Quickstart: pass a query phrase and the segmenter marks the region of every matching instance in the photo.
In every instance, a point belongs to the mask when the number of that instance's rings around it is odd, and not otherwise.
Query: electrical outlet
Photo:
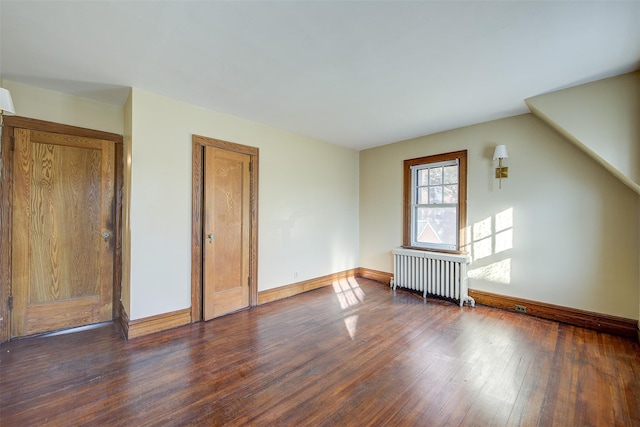
[[[297,279],[299,275],[299,272],[295,271],[294,274],[294,279]]]
[[[517,312],[526,313],[527,311],[527,310],[526,306],[516,305],[515,306],[515,311]]]

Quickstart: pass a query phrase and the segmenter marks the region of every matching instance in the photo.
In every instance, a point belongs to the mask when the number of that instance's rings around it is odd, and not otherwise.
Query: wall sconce
[[[15,111],[10,93],[7,89],[0,88],[0,126],[2,126],[2,115],[15,115]]]
[[[493,160],[498,160],[500,165],[496,168],[495,173],[495,178],[499,179],[499,187],[501,190],[501,182],[502,178],[508,178],[508,167],[502,167],[502,160],[508,158],[507,150],[505,145],[498,145],[495,149],[493,157]]]

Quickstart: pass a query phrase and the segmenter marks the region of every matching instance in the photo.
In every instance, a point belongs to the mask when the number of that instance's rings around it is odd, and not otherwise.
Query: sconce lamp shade
[[[0,88],[0,114],[9,115],[15,115],[15,111],[10,93],[7,89]]]
[[[497,145],[495,149],[493,157],[493,160],[505,159],[509,157],[508,156],[507,150],[505,145]]]

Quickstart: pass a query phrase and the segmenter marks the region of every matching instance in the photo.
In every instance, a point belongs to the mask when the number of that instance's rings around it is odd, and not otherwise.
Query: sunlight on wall
[[[354,278],[337,280],[333,284],[334,291],[342,310],[348,310],[359,304],[364,300],[365,294],[357,282]],[[345,326],[349,335],[352,340],[355,338],[357,326],[358,316],[357,314],[352,314],[344,319]]]
[[[470,228],[470,242],[469,246],[472,268],[476,262],[497,254],[503,253],[513,248],[513,208],[509,208],[496,214],[492,217],[488,217],[474,223]],[[470,278],[483,280],[501,284],[509,284],[511,281],[511,258],[504,258],[490,264],[473,268],[468,271],[468,277]]]
[[[478,260],[490,256],[492,253],[492,218],[489,217],[477,222],[472,227],[472,235],[471,256],[472,260]]]
[[[495,236],[494,253],[499,253],[512,248],[513,246],[513,207],[506,210],[495,215]]]
[[[487,266],[475,268],[468,271],[468,278],[479,279],[496,283],[505,284],[509,284],[511,280],[511,259],[510,258],[491,264]]]

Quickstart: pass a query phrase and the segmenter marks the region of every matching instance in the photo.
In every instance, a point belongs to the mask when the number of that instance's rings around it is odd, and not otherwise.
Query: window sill
[[[402,249],[419,250],[417,251],[433,252],[449,254],[465,256],[468,256],[468,253],[462,251],[441,249],[431,248],[420,247],[407,245],[405,245],[401,246]]]
[[[431,250],[426,248],[407,246],[403,246],[392,250],[392,255],[409,255],[414,257],[449,261],[469,263],[470,259],[467,253],[456,251]]]

